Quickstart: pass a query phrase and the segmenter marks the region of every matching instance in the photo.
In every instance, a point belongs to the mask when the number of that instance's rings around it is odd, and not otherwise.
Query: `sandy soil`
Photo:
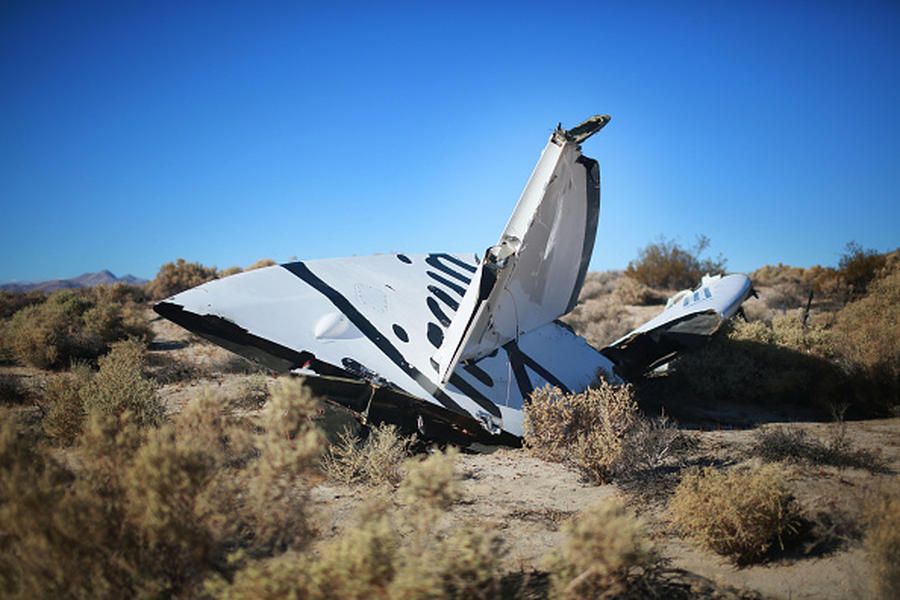
[[[675,476],[647,488],[642,485],[590,485],[564,465],[541,461],[522,449],[495,448],[483,453],[460,455],[459,465],[465,499],[449,512],[451,522],[476,520],[497,526],[510,550],[506,563],[510,571],[540,571],[544,557],[560,543],[560,524],[583,509],[610,496],[619,496],[643,519],[670,566],[701,582],[736,590],[741,595],[781,598],[859,598],[868,595],[868,565],[861,545],[863,508],[873,493],[897,478],[900,471],[900,419],[847,422],[847,436],[854,447],[876,452],[887,467],[886,472],[793,463],[785,466],[793,491],[806,516],[820,525],[806,539],[760,565],[739,568],[681,536],[670,524],[665,502],[678,480]],[[248,377],[264,377],[249,363],[161,319],[152,323],[156,337],[153,351],[159,364],[189,366],[183,379],[164,385],[160,392],[169,410],[175,412],[202,389],[232,397],[244,392]],[[834,434],[834,423],[778,422],[778,415],[762,415],[751,408],[723,406],[714,411],[680,407],[690,434],[699,441],[690,462],[737,466],[759,463],[748,457],[755,430],[749,423],[770,422],[765,426],[801,429],[822,440]],[[335,536],[352,523],[355,514],[378,490],[337,485],[324,481],[313,490],[317,527],[325,539]],[[660,307],[628,307],[629,314],[640,321],[652,317]]]
[[[592,485],[582,481],[577,473],[564,466],[539,460],[523,449],[497,448],[478,454],[463,454],[458,461],[465,499],[449,511],[449,521],[477,520],[497,526],[511,551],[506,560],[510,571],[540,571],[543,559],[561,540],[560,524],[586,507],[611,496],[619,496],[646,522],[651,535],[673,568],[711,590],[717,585],[738,590],[739,594],[777,598],[866,598],[869,576],[866,557],[861,545],[863,506],[876,491],[897,480],[900,469],[900,419],[847,422],[847,434],[853,446],[876,452],[887,467],[883,472],[793,463],[786,466],[793,491],[806,516],[819,525],[806,539],[760,565],[739,568],[679,535],[670,524],[665,502],[677,481],[677,473],[648,484]],[[193,397],[205,390],[223,397],[238,397],[260,383],[275,380],[244,360],[195,337],[171,323],[159,319],[152,323],[155,339],[150,352],[152,369],[161,383],[160,394],[169,412],[177,412]],[[685,420],[686,432],[699,440],[689,462],[730,466],[754,464],[748,453],[755,431],[745,425],[776,418],[752,413],[750,408],[722,407],[711,421],[704,413]],[[338,535],[353,522],[353,516],[378,490],[336,485],[324,481],[313,490],[317,528],[325,539]],[[767,425],[807,430],[811,436],[828,439],[836,426],[827,423],[793,422]],[[2,370],[36,386],[43,374],[32,369],[4,366]],[[633,309],[642,318],[654,308]],[[719,588],[714,595],[727,595]]]

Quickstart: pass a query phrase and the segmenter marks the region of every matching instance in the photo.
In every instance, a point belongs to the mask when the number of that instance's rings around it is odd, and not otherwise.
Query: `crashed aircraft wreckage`
[[[587,272],[597,230],[600,202],[598,162],[582,155],[580,144],[608,124],[609,116],[597,116],[568,131],[558,127],[551,136],[497,244],[488,248],[481,259],[475,254],[385,255],[295,262],[255,270],[208,282],[156,304],[158,314],[217,344],[275,370],[303,375],[314,392],[355,412],[365,422],[391,422],[428,439],[460,443],[519,443],[523,424],[523,406],[532,390],[549,384],[574,393],[586,389],[600,374],[613,382],[624,382],[663,364],[704,341],[738,310],[752,289],[746,275],[705,276],[698,288],[674,295],[661,314],[600,351],[557,320],[574,308]]]

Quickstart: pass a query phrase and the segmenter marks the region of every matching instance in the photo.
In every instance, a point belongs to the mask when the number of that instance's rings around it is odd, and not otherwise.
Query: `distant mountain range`
[[[132,285],[143,285],[148,281],[129,274],[122,277],[118,277],[108,270],[104,270],[93,273],[86,273],[74,278],[53,280],[41,282],[27,283],[20,283],[16,282],[0,284],[0,291],[23,293],[33,291],[51,292],[56,290],[92,287],[99,285],[109,285],[117,283],[122,283]]]

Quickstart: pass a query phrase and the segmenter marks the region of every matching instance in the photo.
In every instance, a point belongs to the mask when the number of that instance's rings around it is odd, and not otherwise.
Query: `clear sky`
[[[248,264],[259,258],[316,258],[390,252],[481,251],[496,241],[547,138],[557,121],[571,127],[593,113],[610,113],[614,120],[583,149],[602,163],[602,209],[593,269],[622,268],[647,243],[665,234],[687,245],[704,233],[738,272],[781,261],[794,265],[835,264],[848,240],[883,251],[900,245],[900,2],[882,2],[470,3],[212,2],[6,2],[0,11],[0,281],[67,277],[102,269],[152,278],[161,263],[181,257],[223,267]]]

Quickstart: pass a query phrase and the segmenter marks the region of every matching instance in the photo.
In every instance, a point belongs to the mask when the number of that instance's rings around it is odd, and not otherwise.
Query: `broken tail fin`
[[[579,144],[604,127],[610,120],[608,114],[593,117],[569,131],[557,127],[549,140],[497,244],[487,250],[437,352],[432,357],[442,383],[446,382],[460,361],[480,358],[522,335],[554,320],[574,307],[583,283],[593,249],[599,215],[599,169],[597,161],[583,156]]]

